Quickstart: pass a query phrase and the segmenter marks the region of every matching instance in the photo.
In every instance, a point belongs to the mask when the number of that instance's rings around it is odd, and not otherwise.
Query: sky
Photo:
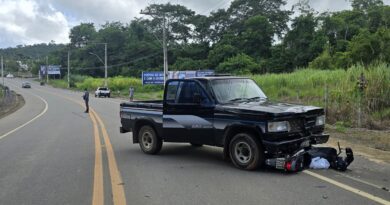
[[[0,0],[0,48],[14,47],[18,45],[29,45],[39,43],[48,43],[51,41],[58,43],[69,43],[69,32],[72,27],[84,22],[91,22],[97,25],[101,25],[109,21],[119,21],[124,23],[128,23],[135,17],[142,17],[140,10],[153,3],[167,3],[168,0]],[[221,8],[227,8],[232,0],[170,0],[171,4],[182,4],[198,13],[206,15],[212,11]],[[348,0],[310,0],[311,6],[317,11],[337,11],[351,8]],[[287,0],[286,9],[291,9],[291,6],[298,2],[298,0]],[[390,0],[384,0],[385,4],[390,4]]]

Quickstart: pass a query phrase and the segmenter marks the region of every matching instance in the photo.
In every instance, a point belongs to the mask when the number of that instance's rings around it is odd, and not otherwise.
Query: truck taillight
[[[293,162],[289,161],[285,163],[285,170],[287,171],[291,171],[292,163]]]

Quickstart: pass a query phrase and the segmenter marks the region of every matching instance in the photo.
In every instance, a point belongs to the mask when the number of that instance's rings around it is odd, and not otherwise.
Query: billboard
[[[198,71],[169,71],[168,74],[168,79],[183,79],[197,77],[203,77],[209,75],[213,75],[215,72],[212,70],[200,70]],[[161,71],[150,71],[146,72],[142,72],[142,81],[143,85],[153,84],[156,85],[163,85],[164,83],[164,73]]]
[[[162,72],[156,71],[152,71],[150,72],[142,72],[142,84],[145,85],[160,85],[164,84],[164,73]]]
[[[48,75],[61,75],[60,68],[62,66],[58,65],[49,65],[47,66],[48,68]],[[42,75],[46,75],[46,65],[41,65],[40,68],[40,74]]]

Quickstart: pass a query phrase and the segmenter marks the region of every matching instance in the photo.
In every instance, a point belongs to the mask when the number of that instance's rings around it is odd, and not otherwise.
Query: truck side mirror
[[[193,100],[194,103],[196,104],[200,104],[202,99],[201,100],[201,95],[198,93],[194,93]]]

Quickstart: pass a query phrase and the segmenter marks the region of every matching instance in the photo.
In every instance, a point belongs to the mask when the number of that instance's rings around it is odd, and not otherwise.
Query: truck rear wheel
[[[229,147],[229,153],[233,163],[237,168],[248,170],[253,170],[263,165],[264,161],[264,152],[259,142],[253,135],[246,133],[239,133],[234,136],[230,142]]]
[[[148,125],[143,125],[145,126],[142,126],[139,132],[138,137],[141,150],[145,153],[150,154],[156,154],[161,150],[162,146],[162,140],[159,138],[158,137],[155,131],[152,127]]]

